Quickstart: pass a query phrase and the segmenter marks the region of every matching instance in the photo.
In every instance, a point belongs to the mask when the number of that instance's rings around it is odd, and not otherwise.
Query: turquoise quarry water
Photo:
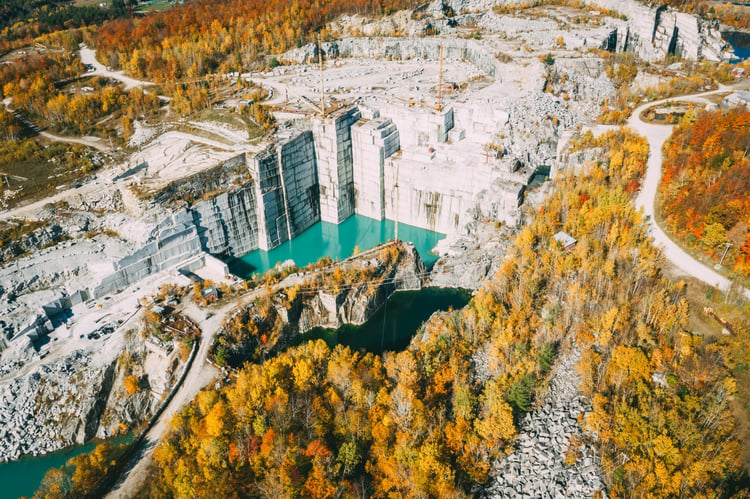
[[[462,308],[469,302],[470,294],[465,290],[442,288],[425,288],[419,291],[408,291],[395,293],[363,326],[345,325],[338,329],[315,328],[304,335],[299,336],[297,343],[322,338],[331,348],[337,344],[343,344],[355,350],[363,349],[369,352],[379,354],[385,351],[399,351],[405,348],[422,323],[428,319],[435,311]]]
[[[351,256],[355,247],[365,250],[394,237],[394,221],[380,221],[355,215],[338,225],[324,222],[318,223],[293,240],[269,252],[257,251],[248,254],[229,263],[230,270],[238,276],[248,277],[255,273],[261,273],[271,268],[277,263],[292,259],[300,268],[325,256],[335,259],[342,259]],[[321,337],[331,344],[339,342],[356,349],[363,348],[373,352],[402,349],[406,346],[419,325],[434,311],[462,307],[468,302],[468,294],[454,290],[427,289],[417,292],[398,293],[391,297],[386,308],[382,308],[368,323],[361,327],[345,327],[337,332],[321,330],[308,333],[304,340]],[[23,496],[31,496],[39,486],[47,470],[63,466],[72,457],[92,450],[97,443],[91,443],[39,457],[27,457],[15,462],[0,464],[0,499],[13,499]],[[445,235],[399,223],[399,239],[414,243],[420,255],[428,266],[437,261],[437,256],[429,252]]]
[[[390,220],[379,221],[359,215],[355,215],[338,225],[325,222],[319,222],[297,237],[268,252],[259,250],[255,251],[229,262],[229,269],[235,275],[246,278],[255,273],[261,273],[273,267],[277,263],[292,259],[298,267],[303,267],[326,256],[335,259],[343,259],[352,255],[355,246],[363,251],[394,237],[394,222]],[[399,223],[399,240],[413,242],[425,264],[429,266],[437,260],[437,256],[429,252],[437,242],[445,237],[443,234]]]
[[[50,469],[63,467],[67,461],[73,457],[91,451],[101,442],[97,441],[82,445],[72,447],[42,456],[28,456],[16,461],[0,464],[0,499],[14,499],[24,496],[31,497],[40,485],[45,474]],[[132,434],[111,440],[114,445],[131,442],[133,438]]]

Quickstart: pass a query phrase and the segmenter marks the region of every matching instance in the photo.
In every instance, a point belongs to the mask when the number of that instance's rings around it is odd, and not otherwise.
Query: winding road
[[[6,98],[2,101],[6,111],[12,114],[28,128],[40,136],[52,141],[76,144],[82,145],[94,148],[102,152],[107,152],[111,150],[111,148],[104,144],[98,141],[82,138],[62,136],[43,131],[21,113],[11,107],[12,103],[12,98]]]
[[[102,64],[96,59],[96,51],[82,44],[79,51],[81,62],[94,68],[94,70],[86,73],[82,76],[93,76],[98,75],[117,80],[123,83],[126,90],[136,87],[150,86],[154,83],[135,79],[128,76],[122,71],[114,71],[110,70]]]
[[[153,452],[169,429],[172,417],[197,396],[199,392],[215,379],[221,373],[207,361],[210,347],[224,320],[234,309],[245,305],[264,290],[255,289],[238,298],[234,299],[216,309],[200,309],[189,297],[185,298],[182,313],[197,324],[202,333],[201,342],[196,356],[184,381],[155,424],[146,435],[145,440],[133,461],[115,486],[105,497],[109,499],[124,499],[136,496],[148,479],[153,460]]]
[[[725,291],[729,289],[732,284],[730,280],[695,259],[676,244],[662,229],[656,222],[655,215],[655,201],[662,173],[662,146],[672,133],[672,125],[659,125],[644,122],[640,116],[643,111],[650,107],[672,101],[690,101],[704,103],[709,103],[705,97],[715,94],[731,91],[730,87],[720,86],[717,90],[685,96],[680,96],[647,103],[636,108],[628,121],[628,126],[648,140],[650,151],[647,166],[647,170],[640,193],[636,199],[636,207],[642,208],[648,220],[654,240],[654,244],[661,248],[664,255],[679,271]],[[750,299],[750,289],[741,288],[746,298]]]
[[[111,498],[130,498],[135,496],[147,481],[152,463],[153,451],[160,442],[169,428],[172,417],[188,403],[219,374],[218,370],[206,362],[213,337],[220,329],[222,321],[230,311],[236,307],[237,303],[233,301],[219,309],[213,316],[208,317],[205,311],[201,310],[186,297],[183,313],[198,325],[202,333],[201,341],[197,354],[185,379],[159,419],[148,432],[134,461],[126,471],[110,493],[104,497]]]

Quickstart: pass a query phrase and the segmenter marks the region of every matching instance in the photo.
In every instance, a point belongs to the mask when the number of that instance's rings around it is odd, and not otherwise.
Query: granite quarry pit
[[[49,452],[96,436],[112,436],[115,418],[134,425],[146,419],[159,397],[148,394],[129,402],[112,389],[122,378],[116,359],[124,350],[140,351],[130,332],[142,311],[139,301],[167,283],[194,286],[195,277],[229,285],[241,281],[230,273],[227,262],[257,250],[269,251],[291,240],[319,222],[340,224],[354,215],[406,224],[446,235],[435,250],[441,257],[426,277],[427,285],[476,289],[497,270],[516,230],[530,218],[550,187],[546,181],[565,165],[559,153],[575,131],[593,122],[615,90],[595,49],[632,52],[653,63],[675,54],[687,59],[730,60],[731,48],[711,22],[665,8],[648,7],[634,1],[586,0],[591,12],[561,6],[548,8],[544,16],[494,12],[495,1],[459,0],[430,3],[416,20],[410,11],[375,21],[348,15],[330,24],[336,41],[306,46],[276,56],[284,64],[269,71],[241,75],[269,90],[277,126],[272,134],[252,141],[245,133],[216,122],[194,122],[175,130],[139,123],[129,159],[101,172],[87,185],[65,191],[48,200],[0,213],[3,219],[18,223],[33,219],[48,224],[18,244],[19,251],[3,256],[0,272],[0,428],[0,461]],[[562,469],[556,461],[571,435],[581,434],[574,417],[590,406],[570,385],[574,375],[567,359],[553,375],[561,395],[553,395],[526,421],[516,452],[495,470],[486,496],[514,496],[529,477],[520,469],[528,463],[549,470],[544,487],[550,495],[560,490],[556,483],[599,483],[598,460],[583,448],[586,458],[574,469]],[[175,366],[152,360],[147,370],[158,382],[161,397]],[[26,422],[36,410],[45,416],[46,428]],[[551,435],[536,419],[553,421],[562,436]],[[72,396],[85,383],[97,389],[83,398]],[[575,24],[575,16],[594,19],[583,27]],[[90,333],[110,328],[104,337],[89,339]],[[448,4],[457,15],[448,19],[442,14]],[[555,58],[551,66],[542,60],[547,53]],[[63,407],[54,407],[56,397],[66,399]],[[544,91],[554,78],[554,92]]]

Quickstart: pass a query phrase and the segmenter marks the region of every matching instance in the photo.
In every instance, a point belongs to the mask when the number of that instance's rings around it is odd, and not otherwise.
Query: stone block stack
[[[360,119],[360,113],[358,107],[350,107],[326,117],[317,117],[313,119],[313,130],[320,194],[321,221],[339,224],[354,214],[354,187],[351,126]]]
[[[384,178],[385,160],[395,154],[400,148],[399,132],[394,123],[388,118],[377,117],[371,120],[362,121],[352,127],[354,188],[355,192],[355,207],[356,213],[378,220],[385,219],[385,191]]]

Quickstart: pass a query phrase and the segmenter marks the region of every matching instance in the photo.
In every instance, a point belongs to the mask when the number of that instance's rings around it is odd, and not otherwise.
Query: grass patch
[[[224,144],[227,146],[233,146],[234,143],[216,133],[184,123],[178,123],[174,128],[174,130],[206,139]]]
[[[56,192],[58,187],[73,184],[85,178],[103,162],[98,153],[93,153],[86,147],[75,144],[55,143],[45,146],[31,139],[12,141],[0,141],[0,172],[10,175],[6,182],[4,178],[0,178],[0,200],[9,208],[48,197]]]
[[[177,2],[173,0],[151,0],[141,4],[136,11],[136,13],[140,13],[159,12],[166,10],[175,5]]]
[[[37,229],[44,226],[48,223],[44,221],[28,221],[18,219],[14,220],[0,221],[0,249],[14,241],[18,240],[27,236]]]
[[[216,122],[226,125],[235,130],[248,132],[248,139],[251,140],[262,137],[267,131],[261,126],[260,126],[247,116],[238,113],[216,109],[205,109],[197,113],[196,117],[198,121]]]

